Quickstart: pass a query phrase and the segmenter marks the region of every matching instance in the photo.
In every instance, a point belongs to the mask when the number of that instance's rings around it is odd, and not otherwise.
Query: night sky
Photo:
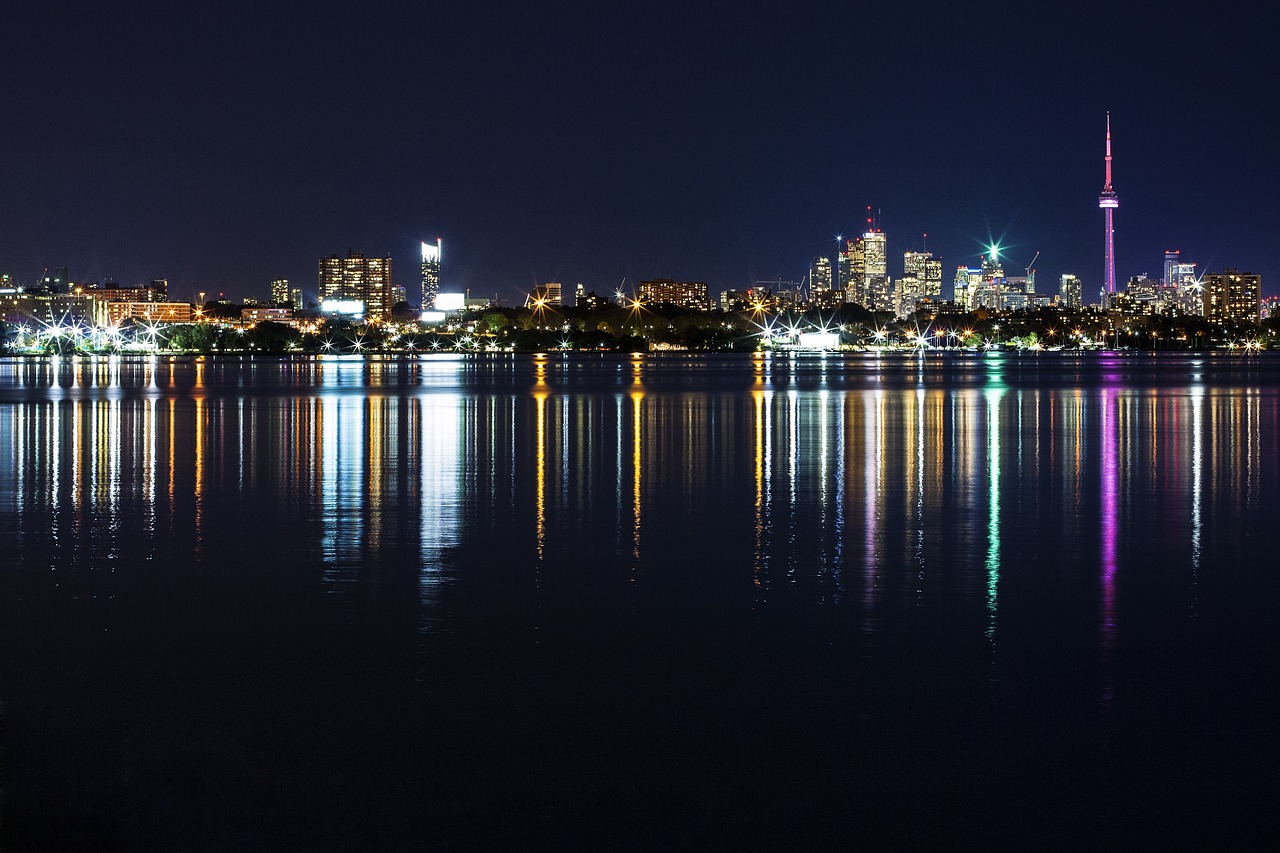
[[[1177,248],[1203,272],[1231,266],[1262,274],[1264,294],[1280,292],[1280,170],[1276,157],[1278,61],[1268,26],[1219,2],[1194,11],[1165,4],[1068,5],[1053,11],[1026,4],[791,4],[710,6],[689,2],[621,10],[607,5],[315,4],[312,8],[173,4],[135,11],[120,5],[84,13],[65,6],[5,12],[4,57],[0,271],[32,285],[46,267],[67,266],[75,281],[169,279],[173,297],[193,300],[197,291],[266,299],[271,278],[286,277],[314,296],[318,256],[353,250],[394,257],[395,280],[417,298],[418,240],[444,238],[443,288],[515,301],[537,281],[581,282],[600,293],[653,276],[709,281],[714,292],[771,279],[800,280],[814,254],[834,254],[836,235],[861,231],[870,204],[889,239],[890,275],[900,275],[903,251],[923,246],[943,257],[946,292],[957,264],[974,262],[990,238],[1007,247],[1006,273],[1019,273],[1037,251],[1040,291],[1054,291],[1061,272],[1082,277],[1087,301],[1096,301],[1103,269],[1102,160],[1105,113],[1111,111],[1115,158],[1117,279],[1162,272],[1163,250]]]

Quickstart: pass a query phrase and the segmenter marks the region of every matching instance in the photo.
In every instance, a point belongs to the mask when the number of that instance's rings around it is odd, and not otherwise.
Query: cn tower
[[[1106,123],[1105,176],[1105,183],[1099,198],[1099,207],[1103,209],[1105,218],[1105,291],[1108,295],[1116,293],[1115,278],[1114,229],[1113,217],[1114,211],[1119,206],[1118,197],[1112,186],[1112,165],[1111,138],[1108,111]]]

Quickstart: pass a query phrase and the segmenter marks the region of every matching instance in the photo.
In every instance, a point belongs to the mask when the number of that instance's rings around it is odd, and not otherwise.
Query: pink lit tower
[[[1113,214],[1119,204],[1117,195],[1112,186],[1112,165],[1111,138],[1109,122],[1109,113],[1107,113],[1106,128],[1105,183],[1099,198],[1099,207],[1103,209],[1105,218],[1105,298],[1109,301],[1116,291],[1115,278],[1114,234]]]

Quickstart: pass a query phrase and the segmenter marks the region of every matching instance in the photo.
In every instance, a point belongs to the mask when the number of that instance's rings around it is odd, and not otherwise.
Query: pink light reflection
[[[1101,400],[1101,503],[1100,512],[1101,534],[1101,644],[1103,652],[1104,676],[1103,704],[1109,704],[1112,697],[1112,685],[1109,671],[1110,653],[1114,645],[1116,630],[1115,611],[1117,547],[1118,525],[1117,516],[1117,452],[1115,426],[1113,422],[1113,410],[1117,404],[1115,388],[1105,388]]]

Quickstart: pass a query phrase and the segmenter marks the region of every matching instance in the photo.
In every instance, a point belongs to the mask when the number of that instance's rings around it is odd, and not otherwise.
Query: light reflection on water
[[[441,847],[504,823],[511,838],[547,837],[548,813],[576,830],[589,812],[611,826],[676,827],[657,847],[746,848],[766,836],[778,847],[830,827],[882,846],[936,847],[941,837],[1008,847],[1010,822],[1053,843],[1083,824],[1116,827],[1157,800],[1205,822],[1204,789],[1229,790],[1231,833],[1244,813],[1270,814],[1245,773],[1275,721],[1273,521],[1280,509],[1280,364],[1266,359],[990,356],[689,356],[264,360],[0,359],[0,698],[24,729],[28,778],[50,766],[48,789],[78,788],[40,808],[54,827],[71,803],[123,803],[107,823],[153,833],[96,847],[174,849],[196,834],[225,849],[256,849],[261,816],[271,811],[277,836],[320,850],[354,824],[365,828],[354,848],[393,849],[479,815]],[[933,839],[916,819],[923,802],[940,828]],[[988,801],[1006,803],[993,830]]]
[[[201,560],[212,542],[259,523],[273,524],[274,535],[254,547],[314,555],[324,589],[341,595],[378,582],[378,561],[413,553],[425,609],[444,585],[469,572],[450,553],[467,544],[516,567],[588,562],[628,583],[751,585],[756,607],[845,605],[850,588],[867,632],[899,601],[971,600],[986,613],[984,635],[998,642],[1005,580],[1036,561],[1094,578],[1100,595],[1099,643],[1110,649],[1125,620],[1122,591],[1128,563],[1179,565],[1189,612],[1213,541],[1230,541],[1244,521],[1275,505],[1277,416],[1274,385],[1213,382],[1212,364],[1178,363],[1185,379],[1176,383],[1117,357],[1028,378],[1025,364],[1005,356],[952,362],[754,357],[733,362],[631,358],[590,360],[550,356],[533,359],[372,361],[333,359],[311,361],[62,359],[7,361],[0,365],[0,432],[12,437],[0,458],[6,528],[21,546],[22,564],[59,574],[99,572],[126,552]],[[715,557],[714,582],[674,576],[682,550]],[[448,621],[424,612],[422,624],[447,631]],[[96,578],[89,586],[110,594],[111,582]]]

